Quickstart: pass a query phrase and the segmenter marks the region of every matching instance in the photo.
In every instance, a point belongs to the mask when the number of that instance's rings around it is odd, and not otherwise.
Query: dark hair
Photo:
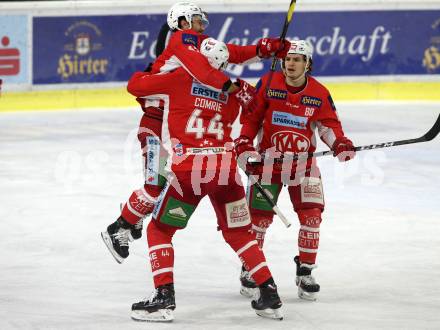
[[[310,74],[311,74],[311,73],[313,69],[313,61],[311,57],[309,60],[309,61],[307,73]],[[285,67],[285,59],[284,57],[281,61],[281,68],[284,69]],[[307,59],[306,55],[303,55],[304,60],[307,61]]]
[[[182,23],[181,25],[182,21],[183,21],[187,22],[186,18],[184,17],[186,16],[180,16],[178,19],[178,27],[181,28],[182,28]]]
[[[311,57],[309,60],[309,68],[307,72],[310,74],[312,73],[313,67],[313,60]]]
[[[155,53],[156,57],[160,57],[159,56],[164,50],[166,46],[166,43],[169,31],[170,31],[169,27],[167,23],[166,23],[164,24],[163,24],[160,30],[156,40],[157,40],[155,49]]]

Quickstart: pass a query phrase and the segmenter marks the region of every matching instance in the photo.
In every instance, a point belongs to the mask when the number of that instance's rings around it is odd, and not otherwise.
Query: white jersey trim
[[[173,248],[173,245],[171,244],[159,244],[161,245],[152,246],[149,250],[150,253],[156,250],[160,249],[169,248]]]
[[[254,245],[258,245],[257,241],[255,240],[252,241],[248,243],[236,252],[238,256],[239,255],[241,254],[252,246]]]
[[[318,233],[320,232],[320,228],[315,228],[302,225],[301,224],[300,229],[301,229],[305,231]]]
[[[249,271],[249,275],[251,276],[259,270],[264,267],[267,267],[267,263],[266,262],[262,262],[259,264],[251,270]]]
[[[131,207],[130,203],[126,203],[126,205],[129,211],[133,214],[141,218],[145,216],[145,214],[142,214],[138,212]]]
[[[152,272],[153,277],[163,273],[172,272],[173,272],[173,267],[168,267],[170,268],[163,268],[156,271]]]
[[[317,253],[318,251],[318,249],[310,249],[299,247],[299,251],[301,252],[310,253]]]

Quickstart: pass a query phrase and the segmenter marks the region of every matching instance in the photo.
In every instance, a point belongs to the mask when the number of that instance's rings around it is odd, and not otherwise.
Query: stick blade
[[[434,139],[438,134],[440,131],[440,113],[436,121],[433,126],[424,136],[425,141],[430,141]]]

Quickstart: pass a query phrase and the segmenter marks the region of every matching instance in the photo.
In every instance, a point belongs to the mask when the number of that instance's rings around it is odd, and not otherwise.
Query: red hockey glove
[[[239,165],[247,171],[245,172],[252,173],[253,171],[253,164],[248,164],[248,160],[250,157],[258,159],[260,155],[258,153],[254,147],[253,142],[247,137],[242,135],[234,140],[234,149],[236,153]]]
[[[238,157],[245,153],[252,154],[258,154],[255,149],[253,145],[253,142],[247,137],[242,135],[235,139],[234,142],[234,149]],[[247,156],[250,157],[251,155]]]
[[[257,107],[257,104],[255,96],[256,96],[256,88],[245,81],[240,79],[236,79],[238,80],[234,83],[238,88],[237,90],[231,93],[238,101],[241,106],[247,111],[245,112],[252,112],[253,109]]]
[[[269,58],[275,56],[280,59],[285,58],[290,48],[291,44],[288,40],[283,40],[282,42],[280,38],[263,38],[258,41],[257,46],[257,53],[259,57],[264,58]]]
[[[334,157],[338,157],[339,162],[344,162],[350,160],[354,158],[356,153],[355,148],[352,142],[352,141],[345,137],[338,137],[333,144],[332,148]]]

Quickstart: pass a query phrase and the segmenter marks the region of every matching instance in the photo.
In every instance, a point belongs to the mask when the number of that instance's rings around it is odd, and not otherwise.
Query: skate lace
[[[306,285],[316,285],[317,283],[315,279],[312,275],[308,275],[304,276],[301,276],[301,282]]]
[[[128,234],[128,230],[124,229],[119,229],[114,235],[115,239],[117,239],[119,243],[120,246],[126,246],[128,247],[129,238]]]
[[[145,297],[142,301],[142,302],[147,303],[151,303],[156,297],[158,293],[158,289],[156,289],[158,288],[154,289],[152,293],[151,293],[149,297]]]
[[[137,230],[141,230],[143,226],[143,218],[141,219],[135,224],[134,225],[134,229]]]

